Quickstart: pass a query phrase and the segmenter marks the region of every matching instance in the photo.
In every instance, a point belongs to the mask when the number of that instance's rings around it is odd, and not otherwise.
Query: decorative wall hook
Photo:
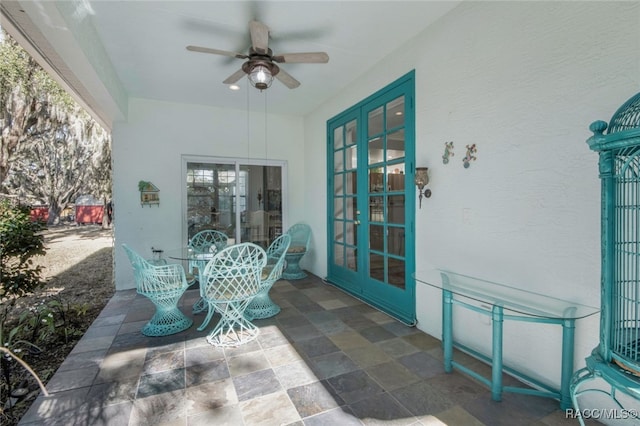
[[[471,144],[473,145],[466,145],[466,154],[464,158],[462,159],[464,168],[468,168],[470,166],[470,162],[476,160],[476,156],[474,155],[477,151],[476,144]]]
[[[449,157],[455,156],[453,151],[454,145],[453,141],[449,141],[451,142],[445,142],[445,150],[443,156],[442,155],[443,164],[448,164],[449,160]]]

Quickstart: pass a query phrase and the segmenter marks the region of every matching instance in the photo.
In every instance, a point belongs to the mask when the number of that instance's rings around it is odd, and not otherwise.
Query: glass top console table
[[[493,401],[501,401],[502,392],[514,392],[558,399],[562,409],[571,408],[570,386],[573,370],[575,321],[598,313],[598,308],[572,302],[465,275],[443,270],[431,269],[417,271],[412,275],[416,282],[442,290],[443,317],[442,332],[445,371],[450,372],[454,368],[477,379],[491,388]],[[503,324],[505,320],[520,321],[533,323],[554,324],[562,326],[561,389],[554,389],[503,364]],[[492,356],[488,357],[455,341],[453,337],[453,304],[491,317],[492,323]],[[475,357],[490,363],[492,368],[491,380],[453,360],[454,346]],[[511,374],[535,385],[538,389],[502,386],[502,371],[506,371]],[[472,301],[479,302],[479,306]]]

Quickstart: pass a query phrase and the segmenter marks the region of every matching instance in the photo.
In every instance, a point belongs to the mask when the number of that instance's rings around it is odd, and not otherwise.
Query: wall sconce
[[[421,209],[421,203],[423,196],[427,198],[431,197],[431,190],[423,188],[429,183],[428,168],[426,167],[416,167],[415,176],[415,183],[419,191],[419,206]]]

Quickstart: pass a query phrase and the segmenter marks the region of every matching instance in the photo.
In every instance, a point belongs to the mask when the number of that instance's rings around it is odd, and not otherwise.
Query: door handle
[[[360,221],[359,220],[355,220],[354,223],[356,225],[360,225]]]

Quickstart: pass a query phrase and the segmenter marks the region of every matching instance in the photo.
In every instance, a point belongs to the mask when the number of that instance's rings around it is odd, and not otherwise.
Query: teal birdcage
[[[572,399],[581,423],[584,424],[579,410],[578,397],[583,393],[591,391],[603,392],[609,395],[621,409],[622,403],[615,392],[619,391],[640,400],[640,93],[630,99],[617,110],[608,124],[602,120],[591,123],[590,130],[595,134],[586,141],[590,148],[599,153],[599,170],[601,182],[601,248],[602,252],[600,342],[586,361],[587,367],[575,373],[571,389]],[[600,377],[611,385],[609,392],[598,389],[581,389],[586,382]]]

